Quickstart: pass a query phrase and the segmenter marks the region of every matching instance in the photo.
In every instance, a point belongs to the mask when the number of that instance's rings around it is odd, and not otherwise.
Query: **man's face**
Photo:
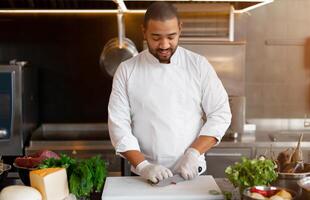
[[[148,42],[147,43],[150,53],[156,57],[161,63],[170,63],[170,59],[171,57],[174,53],[177,47],[181,31],[181,24],[179,25],[177,18],[173,18],[168,20],[163,21],[157,20],[149,20],[147,24],[147,27],[143,28],[144,39]]]

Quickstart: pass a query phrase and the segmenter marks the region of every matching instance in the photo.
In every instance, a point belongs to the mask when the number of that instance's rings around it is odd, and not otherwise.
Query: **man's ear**
[[[143,24],[141,24],[141,29],[143,36],[144,40],[146,40],[146,30]]]
[[[179,32],[181,36],[182,28],[183,24],[181,20],[179,23]]]

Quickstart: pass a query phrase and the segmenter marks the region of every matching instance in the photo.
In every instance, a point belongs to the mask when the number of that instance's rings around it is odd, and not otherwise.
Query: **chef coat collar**
[[[153,64],[161,64],[165,65],[174,64],[178,64],[178,57],[179,51],[179,47],[177,47],[176,51],[174,53],[171,57],[170,59],[170,63],[168,64],[164,63],[160,63],[158,59],[152,54],[150,52],[148,48],[147,50],[147,56],[149,61]]]

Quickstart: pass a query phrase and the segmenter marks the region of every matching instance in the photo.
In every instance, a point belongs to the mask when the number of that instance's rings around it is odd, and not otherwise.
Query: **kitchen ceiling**
[[[47,9],[55,9],[59,10],[66,9],[79,9],[83,10],[96,9],[117,9],[117,5],[111,0],[0,0],[0,10],[9,9],[30,9],[34,10]],[[242,10],[252,8],[272,2],[274,0],[219,0],[215,1],[211,0],[170,0],[171,2],[186,3],[199,3],[203,2],[208,3],[221,3],[228,2],[232,4],[236,10]],[[145,1],[140,0],[136,1],[132,0],[124,0],[126,5],[127,9],[132,10],[144,10],[154,1],[144,0]]]

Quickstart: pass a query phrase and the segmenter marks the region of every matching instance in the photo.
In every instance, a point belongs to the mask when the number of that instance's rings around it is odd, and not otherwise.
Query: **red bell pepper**
[[[250,190],[251,193],[258,193],[264,196],[265,197],[270,197],[277,193],[279,191],[277,190],[261,190],[255,187],[252,187]]]

